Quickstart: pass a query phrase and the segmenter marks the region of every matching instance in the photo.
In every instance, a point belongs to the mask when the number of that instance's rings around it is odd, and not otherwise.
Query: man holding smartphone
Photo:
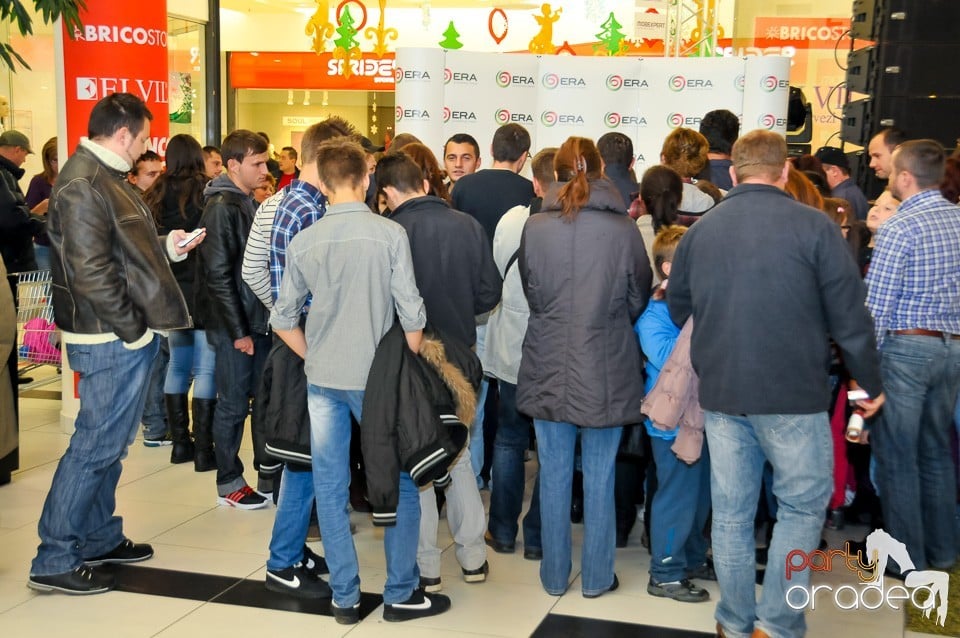
[[[144,403],[148,377],[159,347],[158,331],[189,328],[192,322],[167,260],[181,261],[195,245],[176,246],[187,234],[177,229],[158,242],[153,217],[125,176],[146,148],[152,116],[143,101],[129,93],[116,93],[101,100],[93,107],[88,124],[89,133],[63,167],[51,193],[47,227],[51,243],[54,313],[71,367],[79,374],[80,409],[68,449],[59,463],[38,524],[41,541],[27,585],[34,590],[81,594],[99,594],[114,588],[114,576],[96,569],[99,565],[138,562],[153,557],[153,547],[126,539],[120,517],[113,514],[122,459],[134,437]]]

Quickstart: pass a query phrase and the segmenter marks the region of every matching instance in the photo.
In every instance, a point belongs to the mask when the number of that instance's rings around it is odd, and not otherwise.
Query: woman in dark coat
[[[171,463],[194,462],[196,472],[217,469],[213,453],[212,421],[217,392],[214,378],[215,352],[207,343],[204,328],[198,325],[194,308],[194,285],[196,269],[196,252],[189,252],[187,260],[170,264],[194,322],[193,329],[173,331],[169,334],[170,360],[164,385],[165,406],[173,444],[171,455]],[[166,170],[143,196],[153,213],[161,235],[177,228],[192,232],[197,228],[204,207],[203,192],[207,181],[203,153],[198,141],[189,135],[179,134],[169,140],[166,153]],[[187,395],[192,380],[193,384],[192,409],[194,424],[192,441],[190,435]]]
[[[518,266],[531,312],[524,343],[517,387],[517,410],[534,418],[540,458],[543,559],[539,576],[547,593],[560,596],[568,587],[571,564],[570,500],[576,441],[580,435],[585,507],[582,565],[582,592],[585,597],[596,597],[619,586],[614,571],[615,535],[614,496],[614,464],[623,425],[642,422],[641,405],[643,394],[640,351],[632,327],[648,301],[652,274],[641,236],[632,220],[622,213],[622,201],[615,186],[603,177],[600,154],[591,139],[571,137],[562,145],[553,162],[558,181],[547,190],[541,214],[530,217],[523,230]]]

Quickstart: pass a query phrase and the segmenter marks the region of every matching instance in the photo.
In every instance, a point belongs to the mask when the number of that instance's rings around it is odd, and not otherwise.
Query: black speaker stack
[[[844,106],[841,137],[846,142],[865,147],[880,129],[893,126],[902,129],[912,138],[929,138],[938,140],[949,149],[955,147],[960,133],[960,74],[954,64],[960,63],[960,0],[854,0],[851,30],[854,46],[863,45],[849,54],[846,80],[850,101]],[[861,99],[853,99],[853,94],[864,94]]]

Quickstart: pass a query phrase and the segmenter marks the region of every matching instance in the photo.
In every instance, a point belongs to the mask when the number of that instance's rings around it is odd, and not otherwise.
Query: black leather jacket
[[[190,316],[171,270],[167,255],[158,238],[153,218],[122,172],[109,167],[81,145],[63,166],[51,194],[47,222],[52,251],[53,304],[56,324],[63,330],[85,334],[113,333],[127,343],[136,341],[150,328],[160,330],[191,328]]]
[[[198,249],[194,307],[198,322],[207,329],[224,329],[233,341],[254,334],[267,334],[269,312],[241,277],[241,266],[246,243],[255,211],[255,201],[234,186],[227,176],[220,176],[212,181],[205,191],[207,200],[199,226],[206,228],[206,237]]]

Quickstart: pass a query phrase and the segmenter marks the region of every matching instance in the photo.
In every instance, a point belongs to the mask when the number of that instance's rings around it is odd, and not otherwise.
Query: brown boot
[[[768,634],[762,630],[758,629],[755,629],[752,634],[752,638],[770,638],[769,634]]]
[[[718,622],[716,625],[716,634],[717,638],[726,638],[725,633],[721,624]]]

